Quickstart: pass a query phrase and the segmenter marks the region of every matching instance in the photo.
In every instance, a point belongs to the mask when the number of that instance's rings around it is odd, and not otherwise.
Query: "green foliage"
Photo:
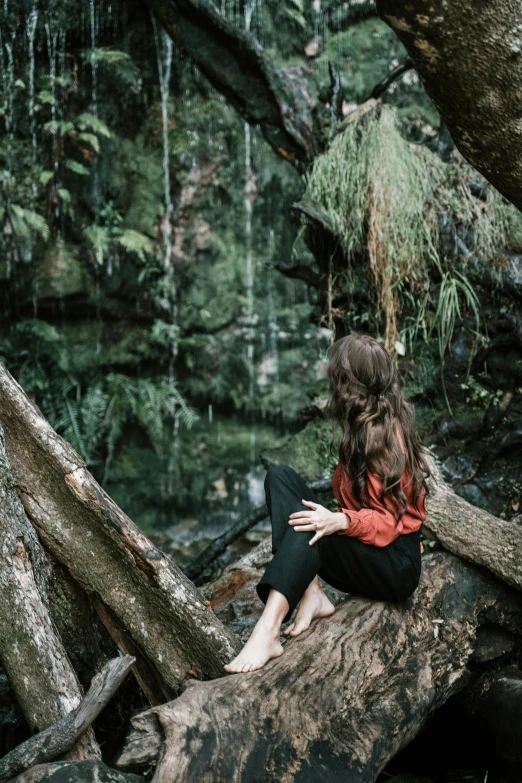
[[[334,139],[326,153],[315,159],[308,177],[305,198],[318,205],[332,221],[335,231],[348,255],[362,252],[366,248],[368,224],[372,216],[377,216],[379,241],[385,250],[390,263],[403,279],[409,277],[420,280],[425,274],[425,261],[437,258],[438,230],[436,209],[426,213],[427,196],[443,179],[446,167],[425,148],[408,143],[399,131],[394,111],[389,107],[383,106],[381,111],[370,111],[361,122],[348,122],[347,127]]]
[[[49,237],[49,228],[44,218],[36,212],[32,210],[24,208],[17,204],[10,204],[8,210],[10,213],[10,219],[11,225],[16,236],[23,239],[30,240],[36,235],[47,241]]]
[[[88,168],[73,159],[66,159],[63,164],[72,172],[81,176],[89,176],[90,172]]]
[[[91,63],[109,67],[112,74],[121,79],[124,84],[128,85],[132,85],[135,89],[139,89],[140,83],[140,70],[133,61],[130,55],[126,52],[106,47],[99,47],[94,50],[90,49],[83,53],[84,59]]]
[[[142,430],[158,456],[168,457],[173,441],[176,422],[190,428],[198,418],[195,410],[187,405],[176,384],[167,376],[143,378],[130,377],[121,373],[107,372],[90,351],[84,352],[69,344],[57,329],[44,321],[34,319],[20,322],[13,326],[8,337],[0,340],[0,358],[21,381],[26,391],[34,396],[43,413],[50,422],[73,446],[91,466],[104,465],[104,479],[108,480],[108,472],[112,458],[127,426],[136,425]]]
[[[111,252],[115,253],[115,246],[120,246],[127,252],[136,254],[144,263],[146,256],[154,254],[154,244],[150,238],[133,229],[126,229],[122,227],[123,217],[114,207],[111,201],[100,212],[100,218],[104,221],[104,225],[96,224],[84,227],[83,234],[92,247],[95,258],[99,266],[103,266],[105,260]]]
[[[466,391],[465,402],[482,410],[486,409],[490,405],[492,401],[500,402],[504,393],[504,389],[499,389],[493,390],[484,386],[479,379],[485,375],[480,372],[476,378],[472,375],[468,375],[465,382],[460,384],[460,387]]]
[[[77,118],[75,124],[80,131],[84,131],[88,130],[97,135],[110,139],[112,134],[104,121],[99,117],[89,112],[82,112]]]

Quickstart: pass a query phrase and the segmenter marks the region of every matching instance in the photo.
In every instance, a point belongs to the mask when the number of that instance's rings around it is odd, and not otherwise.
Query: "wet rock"
[[[145,779],[140,776],[132,774],[126,774],[110,768],[98,761],[64,761],[38,765],[31,768],[14,779],[18,783],[144,783]]]
[[[473,475],[474,471],[472,464],[469,460],[462,456],[458,455],[451,455],[442,463],[442,471],[445,481],[453,485],[467,480]]]
[[[482,491],[476,483],[472,482],[455,487],[455,492],[472,504],[480,508],[490,510],[490,505],[488,500]]]
[[[87,293],[87,278],[78,256],[78,248],[62,242],[57,242],[55,246],[51,246],[45,256],[38,271],[39,279],[38,296],[42,299],[58,299],[69,296]]]

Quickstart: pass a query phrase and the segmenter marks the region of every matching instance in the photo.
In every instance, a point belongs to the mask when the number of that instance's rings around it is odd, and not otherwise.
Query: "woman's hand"
[[[302,500],[303,505],[308,506],[308,508],[291,514],[289,518],[289,524],[293,526],[296,531],[301,532],[315,532],[315,536],[310,540],[309,544],[312,545],[318,540],[324,536],[330,535],[341,530],[347,530],[349,526],[349,520],[346,514],[342,512],[333,512],[319,504],[312,501]]]

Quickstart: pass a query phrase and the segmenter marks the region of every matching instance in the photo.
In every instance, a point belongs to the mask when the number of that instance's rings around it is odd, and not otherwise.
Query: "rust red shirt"
[[[424,489],[418,503],[420,512],[414,507],[411,497],[411,486],[408,482],[408,475],[406,471],[401,480],[401,484],[408,503],[407,510],[398,523],[398,507],[394,499],[388,496],[385,501],[393,510],[393,514],[378,500],[382,489],[382,481],[375,475],[368,470],[368,491],[372,508],[362,508],[354,497],[352,483],[339,462],[332,477],[332,489],[339,505],[338,512],[343,512],[349,517],[350,523],[347,531],[338,531],[340,535],[345,535],[355,537],[367,544],[380,547],[386,546],[392,542],[400,535],[418,531],[426,517],[425,498]],[[423,547],[421,542],[421,553]]]

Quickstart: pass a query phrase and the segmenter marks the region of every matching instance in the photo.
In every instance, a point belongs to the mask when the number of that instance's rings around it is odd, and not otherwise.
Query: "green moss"
[[[285,443],[279,447],[267,449],[261,455],[264,463],[268,465],[285,464],[290,466],[307,481],[326,478],[332,475],[338,460],[334,444],[334,456],[330,455],[329,448],[331,437],[331,425],[325,418],[317,418],[312,420],[298,433],[289,437]]]

